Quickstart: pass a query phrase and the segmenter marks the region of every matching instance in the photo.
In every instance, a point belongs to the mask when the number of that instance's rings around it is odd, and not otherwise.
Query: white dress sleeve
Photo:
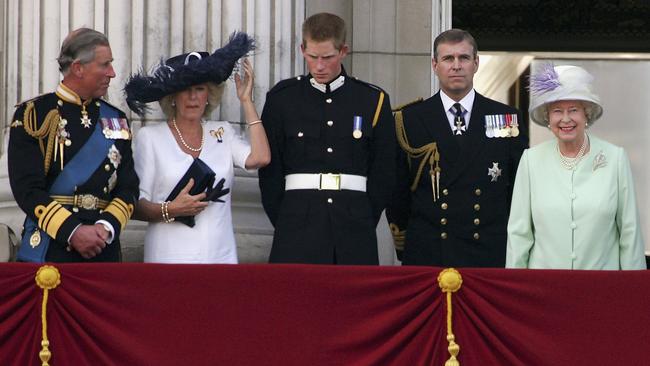
[[[226,124],[228,130],[227,133],[232,136],[231,140],[231,149],[232,157],[234,165],[243,169],[249,172],[253,172],[256,170],[246,170],[245,165],[246,160],[251,153],[251,149],[250,145],[247,140],[235,132],[234,128],[230,124]]]
[[[528,154],[529,150],[525,150],[521,158],[516,175],[507,230],[508,234],[507,241],[506,264],[506,268],[528,268],[530,252],[535,242],[533,229],[531,198],[531,189],[529,169]]]

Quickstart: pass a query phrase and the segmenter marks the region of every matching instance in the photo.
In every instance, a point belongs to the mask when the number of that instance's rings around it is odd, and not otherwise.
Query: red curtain
[[[48,294],[47,319],[52,366],[78,365],[443,365],[447,357],[445,297],[436,284],[440,268],[282,265],[164,265],[126,264],[57,264],[62,283]],[[460,365],[650,365],[650,271],[562,271],[483,269],[459,269],[463,279],[462,288],[453,295],[453,330],[460,348]],[[0,265],[0,365],[40,365],[41,315],[42,291],[33,280],[40,265],[11,263]]]

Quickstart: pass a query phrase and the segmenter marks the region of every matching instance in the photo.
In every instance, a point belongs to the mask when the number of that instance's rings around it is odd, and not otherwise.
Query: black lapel
[[[440,158],[445,161],[447,165],[452,163],[454,159],[450,159],[450,154],[457,154],[458,148],[457,142],[453,139],[453,133],[449,124],[446,112],[442,103],[439,92],[429,99],[429,108],[430,114],[421,122],[424,124],[427,131],[431,135],[431,140],[436,142],[440,153]]]
[[[474,103],[473,103],[469,128],[461,147],[460,152],[456,161],[451,167],[445,179],[446,184],[451,184],[465,169],[468,165],[476,160],[476,156],[481,152],[486,141],[485,132],[484,117],[485,113],[483,109],[484,103],[484,97],[476,92]]]

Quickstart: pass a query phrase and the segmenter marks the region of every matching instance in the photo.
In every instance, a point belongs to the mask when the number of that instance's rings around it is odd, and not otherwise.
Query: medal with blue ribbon
[[[354,116],[353,123],[353,132],[352,134],[355,139],[360,139],[362,136],[362,117],[360,116]]]

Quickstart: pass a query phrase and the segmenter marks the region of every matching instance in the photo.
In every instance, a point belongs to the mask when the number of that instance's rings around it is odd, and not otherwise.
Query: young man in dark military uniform
[[[504,267],[505,259],[508,216],[516,169],[523,150],[527,147],[527,139],[519,134],[517,110],[477,94],[473,88],[473,78],[479,66],[476,41],[468,32],[456,28],[439,34],[434,43],[433,69],[439,79],[441,90],[429,99],[406,106],[396,114],[397,137],[401,148],[402,158],[398,157],[398,187],[394,199],[386,212],[402,264],[464,267]]]
[[[388,95],[377,87],[348,76],[340,63],[349,50],[345,42],[345,24],[341,18],[331,14],[321,13],[309,17],[303,25],[303,41],[301,49],[311,74],[279,82],[268,94],[262,116],[271,148],[271,164],[259,171],[262,200],[266,212],[275,228],[270,262],[337,264],[379,264],[375,229],[381,214],[390,198],[395,178],[395,133]]]
[[[90,29],[82,28],[74,31],[64,39],[58,61],[64,78],[54,93],[45,94],[18,105],[11,126],[8,154],[8,165],[11,187],[17,203],[26,214],[22,243],[17,260],[42,262],[119,261],[121,257],[119,236],[131,214],[139,194],[138,181],[133,165],[130,130],[124,113],[100,99],[107,91],[110,81],[115,75],[112,65],[113,58],[107,36]]]

